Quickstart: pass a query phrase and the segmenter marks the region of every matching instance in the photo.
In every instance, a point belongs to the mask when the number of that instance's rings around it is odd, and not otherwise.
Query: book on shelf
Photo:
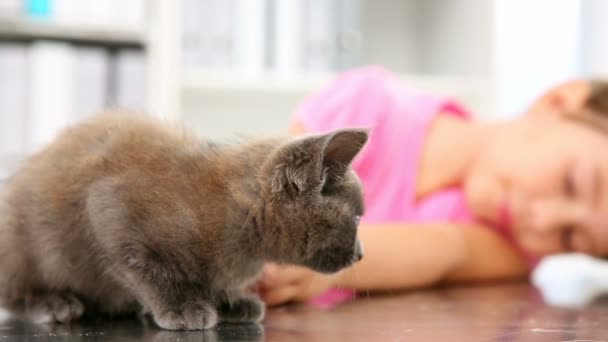
[[[74,66],[75,70],[74,77],[74,89],[76,94],[75,98],[72,121],[78,121],[90,116],[100,111],[106,107],[109,99],[110,59],[108,51],[103,47],[77,47],[75,50],[76,57]]]
[[[272,26],[273,40],[273,54],[272,59],[273,71],[280,77],[293,75],[302,72],[304,47],[304,15],[306,6],[304,0],[299,0],[285,1],[275,0],[272,2],[273,10]]]
[[[334,66],[337,48],[337,26],[335,22],[337,18],[336,7],[334,1],[318,0],[306,0],[305,6],[303,26],[304,26],[303,43],[303,67],[306,71],[323,72],[334,70]]]
[[[108,108],[111,104],[120,107],[141,111],[145,111],[145,78],[146,72],[145,55],[137,49],[119,49],[113,57],[105,48],[86,46],[75,46],[69,43],[50,41],[38,41],[30,44],[8,43],[0,43],[0,134],[0,155],[20,155],[33,152],[52,140],[62,128]]]
[[[359,0],[290,0],[286,1],[274,0],[181,0],[183,17],[182,26],[182,56],[184,64],[190,67],[200,67],[208,69],[231,70],[240,76],[261,75],[267,71],[272,71],[275,75],[288,77],[306,72],[328,72],[351,66],[356,63],[360,39]]]
[[[42,20],[48,19],[51,15],[53,10],[52,7],[52,0],[24,0],[25,6],[24,4],[25,13],[28,18],[37,19],[44,19]]]
[[[204,2],[197,0],[179,0],[182,8],[181,19],[181,31],[182,63],[187,66],[193,67],[202,65],[199,55],[200,51],[202,48],[203,32],[201,32],[204,28],[201,24],[201,14]]]
[[[306,72],[324,72],[342,70],[357,65],[361,41],[360,0],[335,0],[331,1],[321,0],[301,0],[305,2],[303,28],[302,69]]]
[[[250,76],[261,75],[265,68],[267,63],[267,59],[268,29],[267,25],[269,9],[267,0],[236,0],[235,6],[234,41],[234,67],[237,72]]]
[[[361,13],[363,0],[334,0],[333,22],[335,27],[336,35],[335,40],[334,65],[337,70],[343,70],[348,69],[360,64],[361,59],[363,32]]]
[[[69,43],[40,41],[33,43],[29,49],[28,81],[28,109],[26,142],[28,152],[35,151],[51,141],[62,128],[69,124],[74,116],[73,105],[75,98],[74,72],[75,56],[74,50]]]
[[[235,33],[236,29],[235,10],[238,0],[182,0],[183,10],[182,38],[184,47],[183,60],[186,65],[220,69],[233,68],[235,57]]]
[[[204,11],[206,21],[211,24],[208,31],[209,35],[207,44],[203,54],[207,59],[211,66],[218,68],[228,68],[234,65],[234,34],[235,28],[234,23],[234,19],[236,0],[203,0],[208,2],[209,6]]]
[[[144,53],[138,50],[130,49],[123,49],[116,53],[112,60],[111,74],[113,79],[111,85],[112,91],[109,102],[110,107],[116,107],[138,111],[145,111],[146,107],[146,57]]]
[[[27,71],[27,49],[25,45],[14,43],[0,43],[0,82],[0,156],[12,156],[22,154],[24,149],[25,139],[25,119],[27,112],[26,99],[27,85],[26,81]]]

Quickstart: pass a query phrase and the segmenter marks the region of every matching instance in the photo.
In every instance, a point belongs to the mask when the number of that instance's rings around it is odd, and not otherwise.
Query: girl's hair
[[[608,81],[593,80],[590,82],[591,86],[591,93],[585,105],[588,109],[606,116],[608,116]]]

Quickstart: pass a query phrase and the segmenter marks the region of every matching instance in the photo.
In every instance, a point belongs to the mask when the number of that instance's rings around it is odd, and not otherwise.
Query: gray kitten
[[[364,212],[360,183],[348,165],[366,142],[368,134],[366,130],[348,129],[316,136],[254,140],[245,144],[219,145],[201,140],[185,130],[173,128],[145,116],[123,113],[107,113],[66,130],[48,147],[28,160],[8,182],[0,196],[0,304],[17,311],[23,309],[39,321],[66,322],[79,318],[85,311],[118,314],[142,311],[150,314],[159,326],[166,329],[204,329],[212,327],[219,321],[234,322],[260,321],[264,315],[264,303],[244,289],[256,279],[264,262],[269,261],[307,266],[321,272],[335,272],[356,262],[363,256],[356,235],[359,216]]]

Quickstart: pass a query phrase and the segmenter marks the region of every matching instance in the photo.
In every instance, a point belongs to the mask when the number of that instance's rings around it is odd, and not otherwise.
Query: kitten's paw
[[[264,318],[265,312],[265,304],[259,299],[255,297],[242,297],[244,298],[239,298],[229,303],[221,303],[220,310],[221,320],[224,322],[236,323],[247,322],[259,322]]]
[[[67,293],[51,293],[35,295],[26,302],[26,313],[35,321],[39,323],[67,323],[76,320],[82,316],[84,312],[84,306],[80,300],[75,295],[65,292]]]
[[[196,301],[194,302],[185,304],[180,310],[173,311],[169,310],[159,314],[154,314],[154,320],[159,327],[170,330],[202,330],[214,327],[218,321],[218,317],[216,309],[211,305],[204,301]]]

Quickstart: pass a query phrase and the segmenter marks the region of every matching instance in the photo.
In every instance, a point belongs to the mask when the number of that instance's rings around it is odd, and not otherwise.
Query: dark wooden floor
[[[12,318],[7,318],[0,323],[0,341],[210,341],[544,341],[608,341],[608,302],[599,302],[583,310],[567,310],[548,307],[543,304],[536,291],[524,284],[446,289],[359,299],[330,310],[320,310],[301,305],[270,310],[263,325],[220,325],[217,329],[203,332],[178,332],[162,331],[149,324],[137,320],[103,321],[75,324],[71,326],[39,326]]]

